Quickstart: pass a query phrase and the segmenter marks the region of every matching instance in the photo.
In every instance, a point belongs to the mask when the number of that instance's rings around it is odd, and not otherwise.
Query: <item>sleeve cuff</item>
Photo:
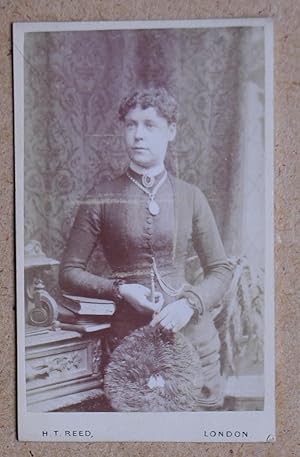
[[[185,298],[187,301],[189,305],[194,312],[193,317],[192,319],[196,321],[200,320],[206,310],[202,300],[201,299],[197,293],[196,293],[191,289],[185,289],[182,293],[180,298]]]

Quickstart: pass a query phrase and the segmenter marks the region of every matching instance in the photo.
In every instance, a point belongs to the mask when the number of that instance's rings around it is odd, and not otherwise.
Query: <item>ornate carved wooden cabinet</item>
[[[26,337],[26,359],[27,405],[29,411],[52,411],[74,404],[79,404],[85,400],[101,396],[102,392],[101,387],[101,332],[95,332],[83,334],[72,331],[46,329],[40,332],[31,328],[27,328]]]
[[[59,263],[45,256],[38,242],[30,242],[25,251],[25,280],[26,314],[25,351],[26,357],[26,379],[27,405],[28,411],[33,412],[55,411],[73,405],[76,411],[76,406],[88,399],[100,398],[103,394],[101,387],[102,338],[103,334],[103,327],[109,328],[109,324],[97,326],[93,325],[87,326],[85,332],[63,329],[63,325],[58,321],[58,305],[46,290],[42,278],[43,268]]]

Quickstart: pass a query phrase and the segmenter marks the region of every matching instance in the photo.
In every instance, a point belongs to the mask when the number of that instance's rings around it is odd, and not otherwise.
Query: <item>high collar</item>
[[[163,173],[165,169],[164,164],[158,165],[153,167],[149,169],[144,168],[138,165],[131,161],[129,165],[129,170],[132,171],[136,174],[142,176],[142,175],[146,175],[155,177],[155,178],[159,176]]]
[[[138,173],[131,168],[129,167],[127,171],[128,176],[129,175],[136,181],[144,187],[145,187],[142,180],[143,175]],[[162,171],[155,175],[153,185],[148,189],[152,189],[163,177],[166,172],[166,169],[164,168],[163,167]]]

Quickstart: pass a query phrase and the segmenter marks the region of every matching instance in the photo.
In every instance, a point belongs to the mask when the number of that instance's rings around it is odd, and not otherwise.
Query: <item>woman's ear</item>
[[[170,124],[169,125],[169,141],[173,141],[175,139],[176,135],[176,123],[172,123]]]

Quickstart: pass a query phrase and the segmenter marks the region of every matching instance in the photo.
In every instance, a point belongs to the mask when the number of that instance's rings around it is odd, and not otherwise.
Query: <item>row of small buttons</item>
[[[145,247],[150,250],[153,251],[152,243],[151,238],[152,240],[153,228],[153,216],[149,214],[148,205],[147,203],[146,210],[148,214],[146,217],[146,222],[144,238],[146,239]]]

